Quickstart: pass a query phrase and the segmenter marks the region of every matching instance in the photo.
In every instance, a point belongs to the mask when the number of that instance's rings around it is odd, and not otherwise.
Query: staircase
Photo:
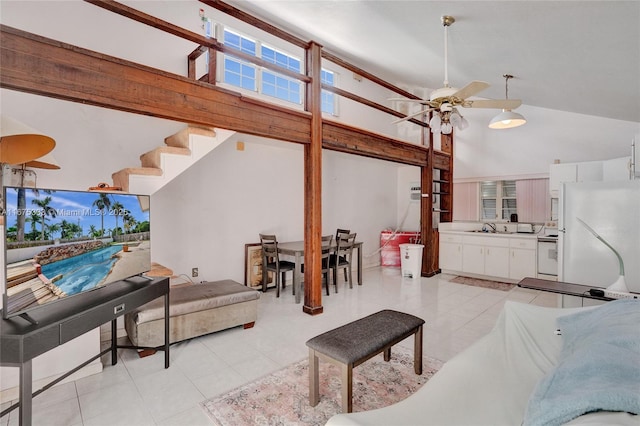
[[[154,193],[164,186],[230,137],[236,133],[228,130],[207,128],[190,125],[174,135],[165,138],[165,146],[159,147],[140,156],[141,167],[126,168],[112,174],[114,186],[122,188],[123,191],[135,194],[150,195]]]

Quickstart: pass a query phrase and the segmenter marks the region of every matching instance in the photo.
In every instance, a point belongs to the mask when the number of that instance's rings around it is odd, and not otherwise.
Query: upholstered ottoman
[[[224,280],[183,286],[170,289],[169,297],[170,301],[170,343],[177,342],[233,327],[242,325],[246,328],[252,328],[257,318],[257,309],[260,292],[231,280]],[[157,347],[164,344],[164,300],[157,299],[142,306],[125,315],[125,328],[133,345],[144,347]]]

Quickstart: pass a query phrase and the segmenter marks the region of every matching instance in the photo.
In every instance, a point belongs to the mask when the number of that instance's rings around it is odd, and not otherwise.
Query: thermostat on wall
[[[421,198],[421,187],[419,182],[413,182],[411,183],[410,184],[410,201],[418,202]]]

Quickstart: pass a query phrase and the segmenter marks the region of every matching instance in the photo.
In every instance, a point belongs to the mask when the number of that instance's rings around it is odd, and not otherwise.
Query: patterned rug
[[[514,288],[517,284],[501,282],[467,277],[457,276],[449,281],[452,282],[461,284],[481,287],[486,288],[499,290],[504,291],[508,291]]]
[[[269,375],[217,397],[202,402],[201,406],[216,425],[225,426],[260,425],[324,425],[331,416],[341,412],[341,383],[339,369],[334,365],[320,360],[319,365],[320,387],[320,403],[314,407],[309,406],[308,393],[309,380],[308,360],[302,360]],[[384,362],[382,354],[376,356],[355,368],[353,374],[353,412],[362,411],[384,407],[399,401],[412,394],[431,378],[442,367],[442,362],[428,357],[423,358],[423,374],[419,376],[414,373],[413,362],[413,351],[396,345],[392,350],[392,356],[389,362]]]

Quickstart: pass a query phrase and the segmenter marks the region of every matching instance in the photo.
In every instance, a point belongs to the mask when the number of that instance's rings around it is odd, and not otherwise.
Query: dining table
[[[295,296],[295,303],[301,303],[302,266],[304,259],[304,240],[296,241],[278,243],[278,252],[283,255],[287,255],[293,257],[295,260],[295,268],[293,272],[293,285]],[[354,244],[354,249],[357,249],[357,281],[358,285],[362,285],[362,242],[357,240]],[[334,241],[330,247],[337,248],[337,243]]]

